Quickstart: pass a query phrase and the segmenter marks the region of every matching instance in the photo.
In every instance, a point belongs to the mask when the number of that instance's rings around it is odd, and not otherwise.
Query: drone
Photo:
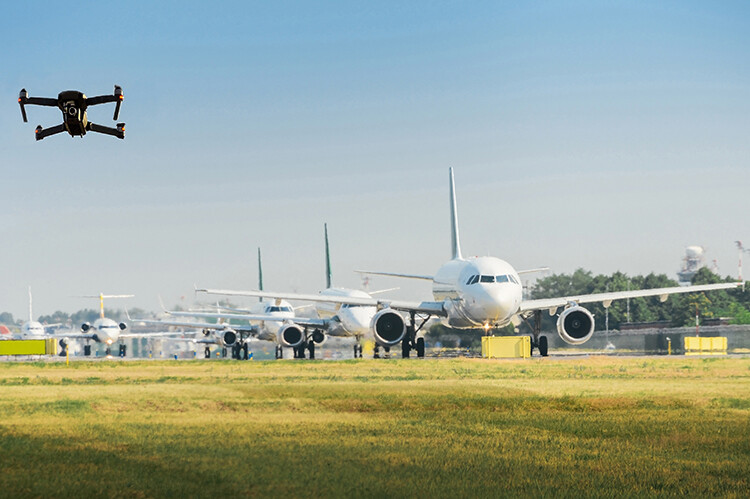
[[[25,105],[39,105],[59,108],[63,115],[63,123],[54,127],[43,129],[41,125],[36,127],[35,134],[37,142],[46,137],[67,131],[73,137],[78,136],[82,137],[89,131],[105,134],[124,139],[125,123],[117,123],[116,128],[107,127],[88,121],[86,110],[89,106],[112,102],[116,102],[113,120],[118,119],[121,104],[123,100],[123,92],[120,86],[114,85],[114,94],[88,97],[81,92],[74,90],[62,91],[56,98],[29,97],[28,93],[25,88],[20,91],[18,100],[24,122],[28,122],[26,113]]]

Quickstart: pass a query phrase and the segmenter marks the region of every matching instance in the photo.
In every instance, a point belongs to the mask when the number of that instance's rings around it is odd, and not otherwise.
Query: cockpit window
[[[480,282],[485,283],[491,283],[495,282],[495,276],[482,275],[481,277],[480,275]]]
[[[509,282],[509,276],[507,275],[500,275],[496,276],[496,282],[501,283],[505,283]]]
[[[474,280],[477,276],[475,275],[473,275],[469,277],[466,283],[466,285],[470,285],[473,284]]]
[[[516,284],[520,284],[519,283],[513,275],[509,275],[510,280],[514,283]]]
[[[286,306],[282,307],[280,307],[280,311],[285,312],[293,312],[293,311],[292,307]]]

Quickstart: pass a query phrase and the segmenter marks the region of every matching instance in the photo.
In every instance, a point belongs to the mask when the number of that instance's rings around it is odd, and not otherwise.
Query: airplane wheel
[[[227,354],[227,350],[226,348],[222,348],[221,352],[221,356],[222,358],[226,358]]]
[[[110,347],[107,347],[105,353],[106,356],[110,356],[111,355],[111,351]]]
[[[374,348],[374,352],[373,357],[374,359],[378,359],[380,358],[380,354],[379,351],[380,347],[376,345]]]
[[[416,339],[416,343],[417,357],[420,358],[424,358],[425,354],[425,344],[424,339],[425,338],[421,337]]]
[[[548,356],[548,344],[547,337],[545,336],[540,336],[539,340],[539,344],[538,347],[540,355],[544,357]]]
[[[404,339],[403,341],[402,339],[402,358],[408,358],[410,357],[410,353],[411,347],[408,340]]]
[[[91,345],[84,345],[84,356],[90,356],[91,354]]]
[[[126,356],[126,352],[127,348],[126,345],[119,345],[119,355],[122,359],[123,358]]]
[[[206,347],[204,351],[204,357],[207,359],[209,359],[211,356],[210,348],[208,347]]]
[[[308,349],[309,351],[309,359],[314,359],[315,357],[315,346],[313,342],[312,341],[309,345]],[[304,349],[302,349],[303,354],[304,356]]]
[[[249,348],[247,344],[245,343],[242,347],[242,360],[248,360],[248,354]]]

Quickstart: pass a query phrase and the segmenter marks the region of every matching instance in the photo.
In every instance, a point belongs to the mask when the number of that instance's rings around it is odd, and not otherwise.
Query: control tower
[[[680,271],[677,273],[679,281],[681,285],[687,285],[691,283],[693,277],[697,272],[697,271],[705,266],[704,257],[705,251],[703,247],[699,246],[690,246],[686,248],[686,254],[683,258],[683,263]]]

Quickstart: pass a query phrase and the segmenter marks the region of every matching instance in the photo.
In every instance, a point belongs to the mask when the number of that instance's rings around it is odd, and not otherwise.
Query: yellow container
[[[727,351],[727,337],[695,337],[684,337],[684,345],[685,355],[726,355]]]
[[[511,336],[484,336],[482,339],[482,356],[486,358],[526,358],[530,357],[531,351],[531,344],[529,336],[519,336],[515,337]]]
[[[53,338],[50,338],[45,340],[45,353],[48,355],[57,355],[58,353],[58,340]]]
[[[43,355],[47,354],[47,343],[49,340],[40,339],[38,340],[6,340],[0,341],[0,355]]]

